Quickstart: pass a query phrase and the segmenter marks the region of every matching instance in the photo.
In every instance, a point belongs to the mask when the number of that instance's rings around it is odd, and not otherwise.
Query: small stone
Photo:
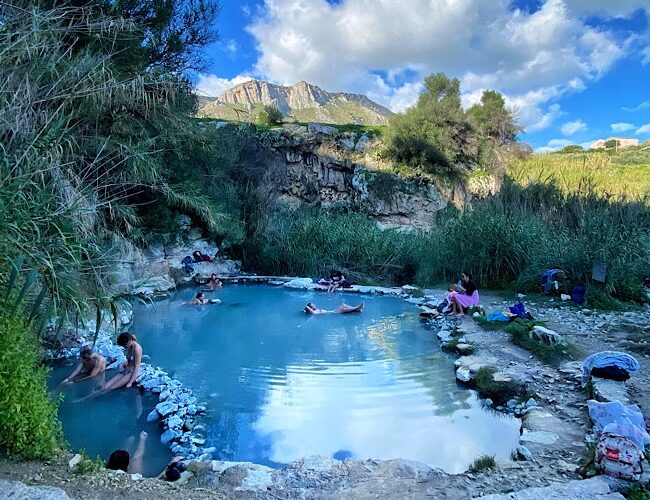
[[[178,405],[170,402],[165,402],[157,404],[155,408],[162,417],[165,417],[178,410]]]
[[[525,404],[528,407],[532,407],[537,406],[537,403],[535,399],[531,397]]]
[[[160,415],[156,409],[154,409],[149,413],[147,417],[147,421],[150,422],[158,420],[160,417]]]
[[[80,454],[75,454],[70,460],[68,464],[69,469],[73,471],[75,470],[77,466],[80,462],[82,458]]]
[[[470,368],[465,366],[462,366],[456,370],[456,377],[459,381],[464,382],[468,382],[472,379],[471,375]]]
[[[523,460],[532,461],[533,459],[533,455],[531,451],[526,447],[522,445],[518,445],[516,449],[516,455],[518,460]]]

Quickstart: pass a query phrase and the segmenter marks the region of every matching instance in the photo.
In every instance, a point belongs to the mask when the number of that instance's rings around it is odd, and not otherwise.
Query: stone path
[[[612,490],[611,481],[603,475],[586,480],[580,481],[571,481],[564,484],[538,488],[531,488],[512,493],[488,495],[481,498],[485,500],[528,500],[551,499],[574,500],[624,500],[624,496]]]

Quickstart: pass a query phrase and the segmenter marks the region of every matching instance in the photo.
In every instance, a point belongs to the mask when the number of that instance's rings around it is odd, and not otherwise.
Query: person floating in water
[[[304,311],[305,313],[314,315],[332,313],[337,314],[341,314],[358,312],[362,312],[364,306],[363,302],[356,306],[352,306],[345,304],[339,306],[332,310],[327,310],[318,308],[314,303],[310,302],[305,306]]]
[[[94,377],[104,372],[106,365],[106,360],[102,355],[95,353],[90,345],[84,345],[80,351],[80,362],[72,373],[62,381],[62,384],[70,384]]]

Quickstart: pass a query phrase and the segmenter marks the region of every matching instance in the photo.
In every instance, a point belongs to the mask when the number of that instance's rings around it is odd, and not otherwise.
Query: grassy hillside
[[[641,146],[614,151],[599,150],[574,153],[565,153],[559,152],[533,155],[523,160],[514,161],[509,167],[509,173],[520,184],[524,186],[537,181],[546,182],[552,180],[566,193],[574,191],[585,178],[592,182],[597,193],[617,196],[650,197],[650,144],[646,143]]]

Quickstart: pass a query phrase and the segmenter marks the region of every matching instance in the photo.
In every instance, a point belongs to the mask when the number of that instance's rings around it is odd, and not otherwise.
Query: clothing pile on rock
[[[640,368],[639,362],[629,354],[615,351],[605,351],[593,354],[585,359],[582,368],[582,387],[585,387],[589,381],[591,376],[595,376],[615,380],[625,380],[629,379],[631,375],[637,372]]]

